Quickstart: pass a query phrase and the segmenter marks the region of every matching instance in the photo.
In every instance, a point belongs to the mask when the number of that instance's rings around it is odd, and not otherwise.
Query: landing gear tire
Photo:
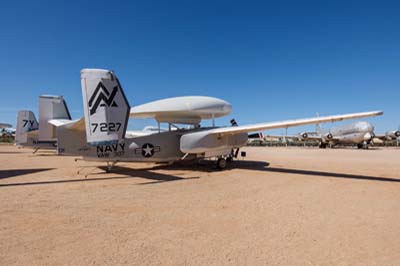
[[[107,166],[105,170],[107,174],[108,173],[111,173],[112,169],[117,163],[117,161],[113,161],[111,162],[107,162]]]
[[[363,144],[357,144],[357,148],[360,149],[364,148],[363,147]]]
[[[326,144],[322,143],[320,143],[319,148],[324,149],[326,148]]]
[[[220,171],[221,170],[225,169],[227,164],[227,160],[224,158],[219,158],[217,161],[217,167]]]
[[[363,145],[363,149],[368,149],[369,147],[369,145],[366,141]]]

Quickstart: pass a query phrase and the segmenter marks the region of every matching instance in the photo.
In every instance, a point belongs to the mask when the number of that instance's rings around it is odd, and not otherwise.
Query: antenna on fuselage
[[[238,125],[235,119],[234,118],[230,120],[231,126],[238,126]]]

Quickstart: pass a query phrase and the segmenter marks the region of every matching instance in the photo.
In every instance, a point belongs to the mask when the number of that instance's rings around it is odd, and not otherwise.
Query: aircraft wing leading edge
[[[281,128],[286,128],[296,126],[329,122],[335,122],[344,120],[361,118],[382,115],[384,111],[372,111],[370,112],[352,113],[348,114],[328,116],[301,119],[272,122],[262,123],[232,127],[226,127],[213,129],[209,131],[209,134],[216,134],[220,135],[231,134],[235,134],[251,132],[267,130]]]
[[[13,126],[11,124],[1,123],[0,124],[0,128],[10,128]]]

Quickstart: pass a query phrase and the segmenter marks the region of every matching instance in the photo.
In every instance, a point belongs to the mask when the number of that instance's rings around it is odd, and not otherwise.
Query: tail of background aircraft
[[[43,95],[39,97],[39,141],[56,141],[56,130],[54,126],[47,122],[54,119],[63,120],[71,120],[71,116],[69,112],[68,108],[64,99],[62,96],[55,96]]]
[[[122,88],[116,76],[112,71],[99,69],[81,69],[81,82],[84,108],[86,135],[87,142],[92,145],[105,144],[112,143],[125,138],[126,129],[129,117],[130,107]]]
[[[34,114],[32,111],[24,110],[22,110],[18,112],[17,117],[16,130],[16,134],[15,141],[17,145],[21,145],[26,144],[29,142],[28,133],[31,132],[38,130],[39,126]]]

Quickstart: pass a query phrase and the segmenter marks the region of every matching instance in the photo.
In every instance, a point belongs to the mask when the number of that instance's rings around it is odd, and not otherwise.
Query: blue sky
[[[81,68],[91,67],[112,69],[116,72],[131,104],[136,105],[167,97],[186,95],[206,95],[222,98],[233,104],[233,114],[218,120],[218,124],[228,124],[230,117],[235,117],[239,124],[307,117],[312,117],[315,113],[332,114],[382,109],[386,115],[370,119],[379,133],[399,126],[400,72],[400,2],[396,1],[203,1],[7,1],[2,3],[0,11],[0,81],[1,86],[0,121],[15,124],[16,110],[31,109],[37,112],[37,99],[40,94],[64,95],[73,117],[78,118],[83,114],[79,72]],[[130,120],[130,128],[141,128],[154,123],[151,121]],[[310,127],[289,129],[293,133]]]

